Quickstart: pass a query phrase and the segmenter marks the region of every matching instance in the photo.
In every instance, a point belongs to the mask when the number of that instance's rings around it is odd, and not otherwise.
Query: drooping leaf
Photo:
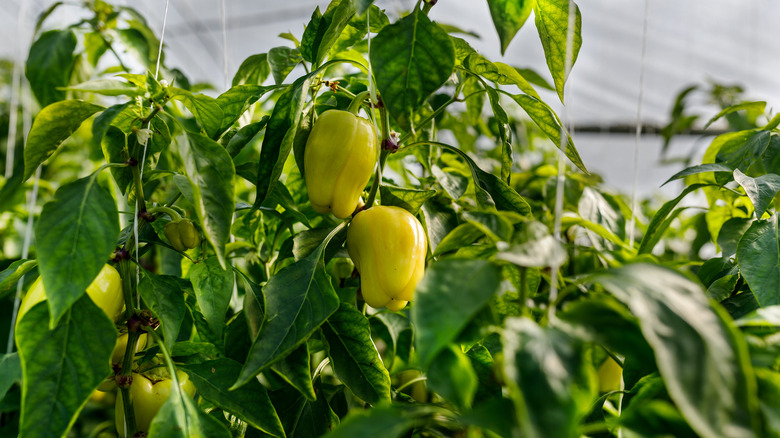
[[[114,249],[119,233],[119,222],[116,203],[109,189],[99,182],[98,173],[96,173],[60,187],[55,194],[54,200],[44,205],[40,218],[36,224],[35,233],[40,274],[46,291],[48,305],[51,313],[50,327],[54,328],[57,322],[67,309],[85,293],[87,288],[99,273]]]
[[[761,218],[780,190],[780,175],[772,173],[761,175],[755,178],[750,177],[741,172],[739,169],[735,169],[733,174],[736,182],[742,186],[746,194],[753,204],[755,209],[756,218]]]
[[[244,84],[262,84],[270,73],[270,68],[268,62],[268,56],[265,52],[261,54],[251,55],[245,59],[239,67],[232,81],[232,86]]]
[[[369,322],[363,314],[350,304],[342,303],[338,310],[323,324],[322,329],[327,346],[327,350],[332,362],[334,373],[353,393],[363,400],[373,405],[383,401],[390,401],[390,377],[388,372],[385,368],[371,338],[371,332]]]
[[[231,157],[222,146],[210,139],[200,134],[187,132],[191,154],[186,154],[185,164],[191,184],[194,201],[198,218],[206,237],[213,247],[215,251],[221,266],[226,268],[225,253],[225,247],[230,238],[230,230],[234,211],[235,169]]]
[[[697,174],[709,172],[732,173],[733,169],[723,164],[717,163],[708,163],[689,167],[675,174],[662,184],[662,186],[672,181],[683,178],[687,176]]]
[[[594,276],[593,280],[601,284],[619,300],[625,304],[638,319],[643,335],[653,349],[658,368],[671,398],[697,433],[705,437],[721,437],[725,430],[729,436],[751,437],[756,435],[757,422],[754,414],[758,405],[755,380],[744,339],[740,335],[722,308],[711,306],[700,286],[683,276],[663,267],[646,264],[631,264]]]
[[[67,435],[77,416],[92,393],[110,372],[109,362],[116,340],[117,333],[112,322],[87,296],[83,296],[72,306],[52,329],[48,329],[50,317],[45,303],[39,303],[28,311],[18,325],[16,336],[23,371],[22,412],[19,431],[21,436],[48,437],[56,438]]]
[[[239,85],[231,88],[217,97],[216,102],[222,111],[222,121],[219,129],[212,138],[216,140],[219,136],[232,126],[249,108],[255,102],[267,92],[276,87],[264,87],[257,85]]]
[[[284,437],[284,430],[264,386],[255,380],[249,382],[244,386],[232,391],[228,389],[237,379],[241,370],[241,364],[230,359],[222,358],[197,364],[182,366],[196,387],[200,396],[224,410],[231,413],[252,426],[275,437]]]
[[[74,53],[77,43],[77,37],[71,29],[65,30],[53,30],[45,32],[32,44],[26,63],[26,76],[29,80],[32,91],[42,108],[64,99],[67,93],[58,88],[68,86],[76,59]]]
[[[564,85],[568,76],[568,70],[575,64],[582,43],[581,28],[582,19],[579,8],[572,0],[537,0],[534,10],[537,30],[544,50],[548,68],[552,75],[559,98],[563,103],[564,97]],[[569,28],[573,20],[572,39],[572,45],[567,48]],[[574,7],[575,17],[570,18],[570,3]]]
[[[201,94],[195,94],[187,90],[173,87],[169,87],[171,94],[171,98],[181,101],[184,105],[192,114],[198,122],[205,133],[210,138],[214,138],[222,127],[222,122],[224,118],[223,111],[215,98]]]
[[[326,238],[318,248],[305,258],[286,267],[271,278],[262,290],[266,298],[265,321],[253,343],[245,365],[233,388],[241,386],[265,369],[288,354],[306,340],[339,306],[339,300],[327,275],[321,258],[331,238]]]
[[[425,275],[417,287],[415,294],[415,304],[412,310],[412,319],[415,329],[415,345],[420,362],[426,367],[439,352],[454,340],[471,319],[490,299],[498,290],[501,277],[501,269],[496,265],[484,260],[444,259],[427,268]]]
[[[72,135],[86,119],[96,112],[102,110],[103,107],[78,100],[69,100],[51,104],[40,111],[33,122],[24,150],[25,168],[25,180],[31,176],[37,168],[41,164],[54,153],[61,143]]]
[[[549,327],[543,328],[527,318],[511,318],[506,321],[502,337],[504,356],[504,369],[510,393],[515,404],[518,420],[525,437],[564,437],[577,436],[577,427],[581,419],[589,412],[595,391],[595,377],[586,365],[584,347],[563,331]]]
[[[452,42],[448,34],[419,10],[415,10],[411,14],[384,28],[372,40],[372,50],[370,56],[377,87],[392,117],[405,129],[409,128],[413,114],[431,94],[445,83],[452,73],[455,61],[455,54]]]
[[[722,117],[740,110],[757,111],[755,112],[763,113],[766,106],[766,102],[762,101],[757,101],[753,102],[746,102],[735,105],[732,105],[724,109],[714,116],[704,125],[703,129],[707,128],[713,123]]]
[[[707,186],[707,184],[694,184],[685,188],[676,198],[666,202],[655,214],[649,223],[639,247],[638,253],[643,254],[651,252],[654,247],[660,240],[663,234],[668,228],[672,221],[677,215],[680,210],[674,210],[678,203],[686,196],[690,193],[703,187]]]
[[[189,275],[199,307],[212,331],[218,340],[222,340],[222,331],[225,326],[226,313],[229,306],[233,291],[234,275],[232,269],[223,269],[217,258],[211,257],[195,265],[190,270]]]
[[[35,260],[28,260],[22,259],[14,262],[1,272],[0,273],[0,298],[2,298],[8,293],[16,290],[16,284],[22,277],[36,267],[39,263]]]
[[[523,25],[529,16],[533,8],[533,1],[529,0],[488,0],[488,4],[493,22],[499,37],[501,48],[501,54],[504,55],[509,44],[517,32]]]
[[[780,214],[776,214],[767,220],[755,221],[744,234],[738,244],[736,254],[740,272],[747,282],[760,305],[765,306],[780,304]]]
[[[380,194],[382,201],[382,205],[398,206],[405,209],[411,213],[416,214],[425,202],[436,194],[436,190],[428,190],[410,189],[383,184],[380,188]]]
[[[303,343],[284,358],[271,366],[272,370],[293,387],[304,397],[310,401],[317,400],[312,382],[309,351],[307,343]]]
[[[138,286],[139,292],[145,303],[160,321],[166,346],[170,349],[176,340],[186,312],[183,291],[190,286],[183,280],[178,277],[165,275],[155,275],[147,272],[142,278]]]
[[[292,48],[284,46],[276,47],[269,50],[267,59],[276,85],[280,85],[293,69],[297,65],[302,61],[300,50],[296,48]]]

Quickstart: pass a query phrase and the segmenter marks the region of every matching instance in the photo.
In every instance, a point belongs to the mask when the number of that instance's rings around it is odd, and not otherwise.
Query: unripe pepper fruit
[[[308,195],[313,208],[317,213],[326,214],[331,212],[337,217],[342,219],[350,216],[356,209],[362,192],[369,180],[376,164],[378,150],[375,132],[372,123],[348,111],[331,109],[322,113],[315,123],[308,137],[304,153],[304,171]]]
[[[122,290],[122,283],[121,278],[117,270],[110,265],[106,264],[87,288],[86,292],[95,304],[103,310],[112,321],[116,322],[121,315],[124,307],[124,296]],[[28,311],[36,304],[46,299],[46,294],[40,276],[34,283],[22,301],[19,310],[16,324],[18,325],[24,315]]]
[[[407,302],[413,300],[416,286],[424,274],[427,243],[424,231],[420,223],[412,214],[401,208],[393,206],[376,206],[362,211],[354,217],[349,226],[346,239],[348,252],[361,276],[361,292],[366,303],[375,308],[385,307],[391,310],[399,310],[406,306]]]
[[[182,252],[196,247],[201,241],[199,232],[193,223],[188,219],[178,218],[180,219],[175,219],[165,225],[164,230],[165,236],[176,250]]]
[[[133,373],[133,379],[129,389],[129,394],[131,398],[135,417],[137,430],[148,433],[151,424],[155,416],[170,396],[172,383],[172,379],[166,377],[162,378],[157,378],[141,374]],[[115,425],[120,436],[124,436],[124,407],[120,390],[117,395],[115,409]],[[177,376],[180,388],[191,397],[195,395],[195,387],[185,372],[177,371]]]

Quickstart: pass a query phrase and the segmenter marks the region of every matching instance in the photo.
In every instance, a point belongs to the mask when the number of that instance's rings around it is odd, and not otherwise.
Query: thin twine
[[[12,76],[12,86],[10,100],[9,128],[7,140],[6,166],[4,175],[7,180],[12,176],[15,158],[17,111],[19,104],[19,90],[21,86],[22,62],[21,62],[23,50],[23,38],[18,38],[16,48],[16,53]],[[26,11],[27,0],[23,0],[20,4],[17,16],[17,26],[21,32],[21,24]]]
[[[379,132],[380,132],[376,121],[374,100],[377,98],[375,85],[373,79],[372,69],[370,59],[371,50],[370,23],[370,7],[366,9],[367,35],[367,46],[368,64],[369,98],[369,102],[371,110],[371,117],[375,130],[375,134],[378,140]],[[381,144],[376,154],[381,154]],[[381,165],[377,159],[377,166]]]
[[[226,90],[230,85],[228,76],[229,72],[228,63],[227,44],[226,13],[226,5],[225,0],[220,0],[221,27],[223,52],[223,67],[224,85]]]
[[[638,188],[639,146],[641,137],[642,125],[642,118],[641,120],[644,89],[645,62],[646,56],[646,47],[648,23],[649,0],[645,0],[645,8],[643,22],[643,31],[641,59],[639,81],[639,90],[637,106],[636,131],[634,153],[634,172],[631,200],[631,215],[628,228],[629,240],[629,247],[633,249],[635,241],[635,213],[638,207],[638,195],[637,197]]]
[[[140,279],[139,237],[138,220],[139,208],[139,199],[136,197],[133,225],[133,229],[135,244],[135,252],[137,261],[136,266],[136,295],[137,307],[140,307],[140,291],[138,287]],[[166,0],[160,40],[157,57],[155,73],[155,80],[159,75],[165,32],[170,1]],[[142,159],[139,164],[140,166],[140,177],[141,183],[143,178],[144,166],[146,160],[148,143],[151,139],[151,132],[149,137],[143,145],[143,150]]]
[[[568,137],[564,122],[568,120],[567,103],[563,104],[563,119],[561,123],[560,139],[558,159],[558,170],[556,186],[555,213],[553,234],[555,239],[561,241],[561,220],[563,209],[563,204],[565,183],[566,157],[565,150],[568,145]],[[569,3],[564,76],[564,85],[568,78],[573,62],[573,52],[572,48],[574,41],[574,29],[576,25],[576,6],[574,2],[570,0]],[[549,320],[555,317],[555,304],[558,294],[558,272],[560,265],[556,264],[551,267],[551,279],[548,314]]]

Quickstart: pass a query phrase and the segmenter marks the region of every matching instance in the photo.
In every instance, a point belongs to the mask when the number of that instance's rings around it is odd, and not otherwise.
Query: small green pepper
[[[196,247],[201,241],[199,232],[191,220],[179,218],[180,219],[175,219],[165,225],[164,230],[165,235],[175,249],[182,252]]]

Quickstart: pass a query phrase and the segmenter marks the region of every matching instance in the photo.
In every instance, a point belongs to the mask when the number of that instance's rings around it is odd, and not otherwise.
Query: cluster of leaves
[[[601,190],[598,177],[589,173],[561,122],[536,89],[563,99],[568,57],[575,62],[581,43],[579,9],[567,0],[487,0],[504,51],[532,13],[553,85],[533,71],[491,61],[471,47],[459,29],[429,20],[434,1],[418,3],[410,13],[394,21],[370,0],[333,0],[325,11],[315,10],[302,35],[282,34],[291,44],[249,57],[239,68],[229,89],[213,98],[190,85],[182,73],[162,68],[160,75],[131,73],[134,63],[151,72],[158,59],[157,40],[136,11],[96,1],[85,4],[94,16],[69,28],[38,33],[28,59],[26,73],[40,107],[12,177],[0,186],[0,212],[21,215],[25,184],[41,165],[44,207],[36,217],[34,258],[6,260],[0,273],[0,297],[10,301],[22,276],[27,285],[37,271],[44,280],[49,305],[36,305],[19,323],[16,339],[22,355],[10,353],[0,358],[0,430],[32,436],[112,433],[111,415],[92,392],[107,375],[116,331],[83,291],[112,256],[124,281],[127,316],[147,309],[160,321],[154,344],[136,356],[135,367],[161,360],[186,372],[198,390],[195,402],[176,389],[151,426],[150,436],[383,436],[705,436],[780,436],[777,331],[780,326],[779,175],[777,116],[763,126],[720,135],[712,143],[701,165],[687,168],[670,179],[685,179],[687,187],[643,224],[620,197]],[[306,140],[318,113],[348,106],[353,96],[367,89],[373,96],[362,108],[377,125],[381,140],[397,140],[397,153],[384,152],[374,180],[378,203],[405,208],[422,220],[429,246],[427,269],[411,305],[399,313],[366,308],[344,247],[347,222],[316,214],[309,205],[301,165]],[[710,206],[698,219],[705,226],[690,251],[710,240],[719,246],[719,256],[708,260],[660,251],[665,236],[679,226],[685,195],[703,190]],[[176,209],[197,223],[206,240],[188,252],[175,252],[162,231],[169,219],[159,207]],[[564,175],[561,238],[554,237],[558,147],[575,167]],[[84,76],[76,66],[101,64],[119,64]],[[67,150],[81,153],[68,172],[60,172]],[[727,106],[714,120],[761,104]],[[633,219],[640,235],[635,248],[627,231]],[[57,3],[41,17],[41,23],[61,5]]]

